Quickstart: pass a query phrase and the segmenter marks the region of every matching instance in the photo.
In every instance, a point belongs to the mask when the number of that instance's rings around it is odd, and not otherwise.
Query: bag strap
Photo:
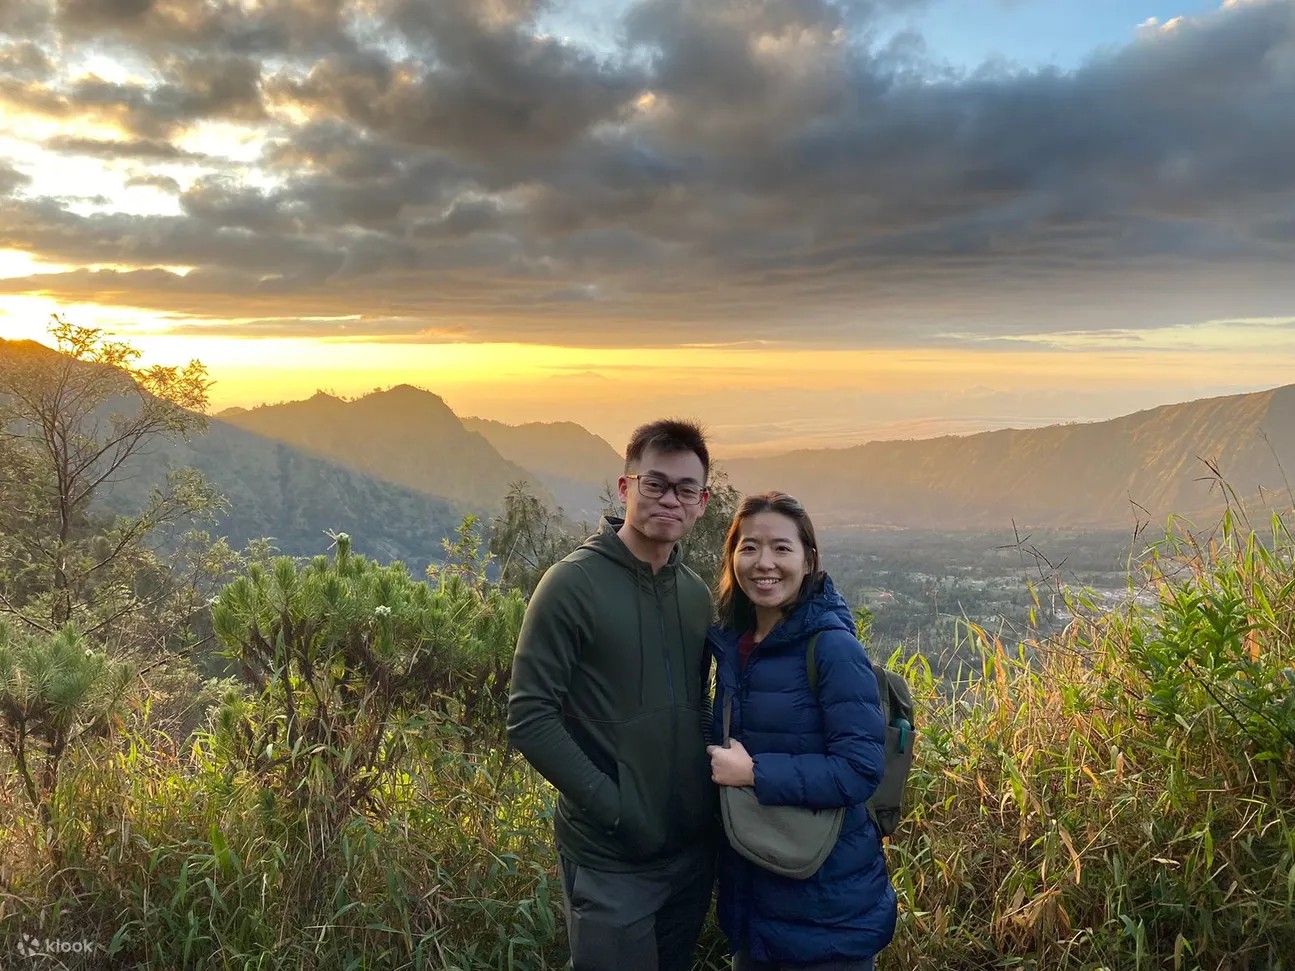
[[[722,747],[727,749],[731,747],[730,729],[732,705],[732,700],[730,695],[726,692],[725,696],[723,718],[723,732]]]
[[[880,704],[884,720],[888,719],[894,705],[892,699],[893,693],[890,676],[883,666],[868,661],[877,684]],[[812,692],[817,699],[819,676],[815,654],[815,648],[818,637],[818,632],[811,637],[807,647],[806,657],[808,681]],[[900,744],[900,753],[904,751],[904,735],[901,731]],[[912,725],[905,722],[910,730]]]
[[[809,685],[813,694],[817,697],[818,691],[819,672],[817,667],[815,653],[816,645],[820,632],[816,632],[811,637],[808,643],[806,654],[807,674]]]

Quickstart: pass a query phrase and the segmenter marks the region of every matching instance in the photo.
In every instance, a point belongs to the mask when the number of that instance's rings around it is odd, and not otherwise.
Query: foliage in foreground
[[[1142,598],[1102,615],[1075,601],[1076,620],[1064,633],[1013,656],[980,631],[984,676],[946,696],[918,658],[906,663],[924,701],[911,813],[888,853],[902,905],[900,932],[880,967],[926,969],[1288,969],[1295,954],[1295,547],[1281,525],[1266,545],[1225,521],[1219,535],[1201,542],[1180,528],[1146,565]],[[74,753],[53,796],[50,828],[65,854],[59,869],[44,851],[48,835],[11,788],[0,789],[0,869],[8,888],[0,899],[0,953],[11,953],[19,932],[96,942],[98,961],[198,968],[560,968],[565,949],[551,839],[550,794],[520,763],[489,744],[464,744],[463,730],[448,719],[429,719],[422,733],[404,734],[397,758],[375,784],[376,800],[360,802],[321,840],[314,811],[282,796],[288,777],[268,778],[229,756],[215,732],[173,746],[140,731]],[[260,694],[257,720],[290,717]],[[721,945],[711,929],[706,967],[721,968]],[[287,681],[300,697],[307,680],[289,671]]]
[[[1295,967],[1295,560],[1290,536],[1278,520],[1273,543],[1237,533],[1229,516],[1217,536],[1201,542],[1182,529],[1156,550],[1148,565],[1146,587],[1155,602],[1096,615],[1082,599],[1071,602],[1079,617],[1062,634],[1011,657],[981,630],[976,633],[987,653],[983,678],[934,708],[924,730],[910,818],[890,857],[905,906],[894,956],[897,967],[960,967],[1277,969]]]

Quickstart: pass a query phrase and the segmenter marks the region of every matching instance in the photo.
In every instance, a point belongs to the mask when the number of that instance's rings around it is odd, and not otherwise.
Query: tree
[[[112,519],[95,510],[95,501],[118,480],[138,472],[138,460],[159,443],[188,439],[205,429],[208,381],[202,364],[194,360],[185,367],[138,366],[139,351],[128,344],[107,339],[100,329],[78,326],[56,315],[49,328],[58,352],[10,344],[0,362],[0,457],[8,474],[1,475],[0,614],[9,614],[26,626],[52,638],[70,624],[87,637],[103,643],[133,615],[159,607],[175,596],[174,572],[161,563],[152,546],[159,534],[191,517],[214,509],[220,501],[195,470],[172,471],[136,514]]]
[[[445,538],[441,543],[446,557],[442,563],[432,563],[425,572],[430,580],[440,581],[455,577],[477,588],[485,586],[485,576],[492,559],[490,551],[483,559],[481,552],[482,539],[477,529],[479,518],[476,514],[467,514],[457,527],[453,539]]]
[[[528,598],[548,568],[579,545],[581,538],[568,526],[560,508],[553,512],[538,498],[530,492],[525,482],[514,483],[505,499],[503,513],[493,519],[489,549],[492,557],[500,563],[500,586],[518,590]]]

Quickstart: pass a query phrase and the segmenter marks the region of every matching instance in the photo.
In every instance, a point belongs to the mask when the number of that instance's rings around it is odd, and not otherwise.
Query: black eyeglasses
[[[646,498],[655,499],[661,498],[669,491],[673,490],[679,502],[685,505],[697,505],[707,492],[706,488],[693,482],[671,482],[663,478],[652,475],[626,474],[625,478],[636,480],[639,494]]]

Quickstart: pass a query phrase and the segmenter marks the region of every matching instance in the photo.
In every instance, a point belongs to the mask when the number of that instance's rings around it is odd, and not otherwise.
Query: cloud
[[[179,194],[181,190],[179,184],[175,179],[168,176],[151,174],[139,174],[127,178],[124,183],[125,188],[143,187],[156,189],[171,194]]]
[[[17,114],[41,116],[69,122],[88,121],[114,126],[126,132],[148,139],[166,138],[196,122],[206,120],[257,123],[267,120],[259,92],[260,64],[247,58],[213,57],[193,53],[190,57],[157,65],[165,80],[155,84],[114,82],[90,74],[61,84],[57,81],[26,81],[22,72],[0,77],[0,104],[6,104]]]
[[[54,18],[64,40],[92,42],[99,47],[116,47],[125,53],[161,56],[184,51],[220,51],[231,55],[260,57],[278,55],[309,57],[355,46],[347,28],[351,20],[365,15],[364,5],[335,0],[207,0],[201,4],[188,0],[57,0]]]
[[[0,45],[0,76],[23,81],[38,80],[49,77],[54,71],[53,62],[41,47],[31,40]]]
[[[289,338],[305,336],[327,339],[354,340],[388,337],[400,340],[414,338],[423,343],[457,342],[467,336],[464,332],[450,329],[434,330],[421,321],[358,315],[347,316],[321,316],[306,318],[279,318],[232,320],[190,320],[179,324],[171,331],[177,335],[232,336],[247,338]]]
[[[7,162],[0,161],[0,196],[9,196],[17,189],[31,182],[30,176],[16,169]]]
[[[570,145],[593,125],[619,117],[641,85],[630,71],[606,66],[587,53],[531,32],[533,13],[529,4],[479,3],[457,0],[431,4],[410,1],[396,4],[392,22],[421,53],[418,57],[394,59],[375,49],[329,57],[314,65],[303,79],[278,80],[269,87],[276,101],[316,117],[333,117],[409,146],[427,146],[455,156],[481,159],[495,153],[546,154]]]
[[[60,15],[65,23],[78,25],[86,29],[102,29],[131,24],[145,18],[156,5],[155,0],[60,0],[57,6]]]
[[[200,153],[186,151],[168,142],[151,139],[118,140],[87,138],[60,134],[46,141],[43,146],[58,153],[111,159],[124,158],[163,160],[201,160],[206,157]]]
[[[1295,247],[1295,6],[1261,0],[1140,28],[1127,46],[1097,54],[1078,70],[957,72],[933,59],[916,36],[881,32],[884,19],[920,4],[856,0],[638,0],[601,46],[545,33],[546,7],[535,0],[212,0],[69,0],[6,6],[0,29],[28,26],[32,39],[0,47],[0,103],[54,131],[32,150],[115,163],[185,164],[195,177],[182,190],[170,169],[147,181],[132,167],[127,182],[175,193],[180,212],[161,216],[71,208],[38,177],[0,205],[0,242],[52,261],[119,268],[5,281],[5,289],[199,315],[221,314],[300,334],[331,313],[373,328],[374,339],[532,339],[568,343],[772,341],[804,344],[953,346],[1102,325],[1135,333],[1205,316],[1282,314],[1291,308],[1287,272]],[[85,68],[89,56],[116,58],[120,72],[104,77]],[[0,168],[0,189],[11,195],[22,177]],[[153,269],[177,264],[194,268],[182,278]]]
[[[15,37],[31,37],[42,33],[49,20],[49,5],[41,0],[6,0],[0,7],[0,36],[7,35]]]

